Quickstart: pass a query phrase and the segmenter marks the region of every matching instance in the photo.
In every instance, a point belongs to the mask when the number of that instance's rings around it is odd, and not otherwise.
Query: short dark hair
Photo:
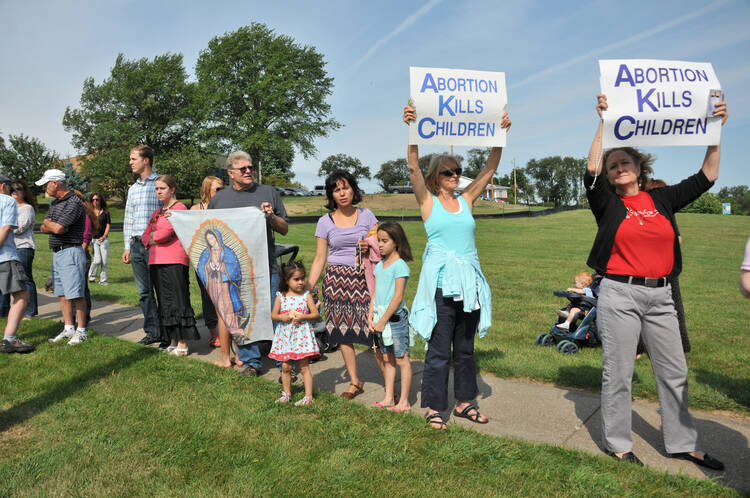
[[[345,170],[337,170],[329,174],[325,182],[325,187],[327,199],[327,202],[325,206],[329,211],[333,211],[338,207],[333,197],[333,191],[335,190],[337,183],[341,180],[345,180],[350,185],[354,192],[353,196],[352,205],[358,204],[362,199],[362,194],[359,188],[356,180],[352,174]]]
[[[289,291],[288,280],[298,271],[302,273],[303,278],[306,274],[305,266],[301,260],[291,260],[280,266],[279,273],[279,292],[285,293]]]
[[[377,230],[386,232],[393,241],[400,258],[407,262],[413,260],[410,245],[406,236],[405,232],[400,224],[394,221],[384,221],[378,225]]]
[[[131,152],[135,151],[143,158],[149,158],[149,166],[153,168],[154,152],[152,148],[144,144],[140,144],[131,149]]]

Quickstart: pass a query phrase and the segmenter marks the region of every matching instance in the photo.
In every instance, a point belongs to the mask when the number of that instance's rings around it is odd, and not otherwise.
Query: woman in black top
[[[90,200],[95,214],[98,220],[98,224],[92,237],[93,257],[88,276],[89,282],[95,282],[98,269],[101,265],[101,270],[99,283],[102,285],[108,285],[107,272],[109,241],[108,236],[111,226],[110,214],[107,208],[106,200],[98,191],[90,195]]]
[[[675,213],[707,191],[719,177],[720,145],[709,146],[700,171],[676,185],[645,191],[653,157],[629,146],[601,152],[603,121],[601,120],[589,154],[584,182],[590,206],[599,227],[588,261],[589,266],[605,276],[602,280],[598,302],[597,324],[602,341],[603,359],[601,404],[604,449],[612,456],[633,463],[642,464],[632,451],[631,400],[632,377],[638,339],[642,338],[651,361],[659,396],[665,449],[671,457],[685,459],[716,470],[722,470],[724,464],[698,449],[697,432],[687,406],[687,368],[668,279],[681,271],[681,254],[676,232]],[[728,115],[723,101],[716,105],[713,116],[726,121]],[[598,95],[597,111],[600,116],[607,107],[606,95]]]

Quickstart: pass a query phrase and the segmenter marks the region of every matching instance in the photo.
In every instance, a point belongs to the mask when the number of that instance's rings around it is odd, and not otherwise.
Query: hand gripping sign
[[[507,131],[500,126],[502,115],[507,105],[507,94],[505,82],[505,73],[454,69],[410,67],[410,81],[411,99],[416,111],[416,120],[409,125],[409,144],[461,145],[470,146],[505,146]]]
[[[652,60],[599,60],[601,93],[607,96],[608,110],[603,113],[604,123],[603,148],[626,146],[714,145],[720,143],[721,119],[712,117],[713,107],[721,98],[721,86],[710,63]]]

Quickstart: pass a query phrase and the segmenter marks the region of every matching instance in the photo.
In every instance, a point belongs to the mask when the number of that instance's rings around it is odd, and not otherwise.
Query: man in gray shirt
[[[252,164],[249,154],[243,151],[235,151],[227,157],[226,164],[232,187],[218,192],[210,201],[208,209],[220,209],[256,206],[265,214],[267,222],[267,238],[272,307],[279,280],[277,264],[274,256],[275,242],[274,231],[284,235],[288,232],[288,217],[283,203],[277,190],[271,186],[255,183],[255,168]],[[245,365],[244,373],[251,375],[259,375],[262,366],[260,350],[257,343],[237,346],[237,358]],[[226,368],[232,367],[229,356],[229,331],[221,318],[218,325],[222,359],[216,364]]]

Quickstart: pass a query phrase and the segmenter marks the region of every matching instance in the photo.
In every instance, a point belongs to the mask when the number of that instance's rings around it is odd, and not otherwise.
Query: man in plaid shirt
[[[124,235],[124,251],[122,257],[123,263],[131,265],[140,297],[140,304],[144,317],[144,330],[146,334],[139,342],[148,345],[162,342],[161,338],[157,305],[154,297],[150,279],[148,262],[149,258],[148,252],[141,241],[141,235],[145,230],[154,211],[162,207],[162,203],[158,199],[155,192],[155,181],[158,175],[153,171],[153,151],[148,145],[138,145],[130,151],[130,166],[133,173],[140,176],[128,191],[125,211],[123,231]]]

